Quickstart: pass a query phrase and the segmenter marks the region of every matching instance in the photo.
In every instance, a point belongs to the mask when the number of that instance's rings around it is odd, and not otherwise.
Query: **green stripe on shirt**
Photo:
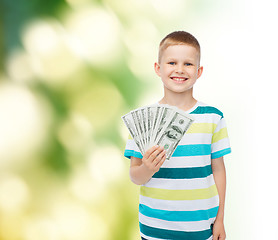
[[[153,188],[142,186],[140,188],[140,194],[143,196],[152,198],[156,199],[169,200],[190,200],[207,199],[215,196],[218,194],[217,189],[215,184],[207,188],[202,189],[184,190],[173,190],[165,189]]]

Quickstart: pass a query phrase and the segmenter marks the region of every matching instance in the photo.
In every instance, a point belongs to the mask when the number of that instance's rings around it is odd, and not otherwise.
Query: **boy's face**
[[[158,76],[161,77],[164,87],[165,91],[180,93],[186,92],[192,88],[196,81],[202,74],[203,68],[199,66],[199,54],[196,48],[189,45],[176,45],[170,46],[164,50],[161,59],[160,63],[155,63],[155,70]]]

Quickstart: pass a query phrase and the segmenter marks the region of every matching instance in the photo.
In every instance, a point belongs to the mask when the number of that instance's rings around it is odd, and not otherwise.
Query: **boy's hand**
[[[217,219],[214,223],[213,228],[213,240],[224,240],[226,239],[226,235],[224,227],[224,225],[223,221],[217,221]]]
[[[142,159],[142,161],[145,167],[149,170],[155,173],[155,172],[159,171],[160,168],[164,162],[166,158],[166,151],[163,147],[159,146],[156,145],[147,150],[144,155]]]

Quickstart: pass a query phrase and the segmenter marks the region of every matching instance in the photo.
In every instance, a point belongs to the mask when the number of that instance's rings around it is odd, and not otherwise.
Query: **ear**
[[[159,77],[161,76],[160,71],[160,67],[159,63],[155,62],[154,64],[154,68],[156,73]]]
[[[198,80],[199,76],[200,78],[203,72],[203,66],[200,66],[198,69],[197,78]]]

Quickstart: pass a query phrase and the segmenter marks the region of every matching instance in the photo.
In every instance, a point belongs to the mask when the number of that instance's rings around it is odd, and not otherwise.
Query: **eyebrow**
[[[177,61],[177,59],[171,58],[165,60],[169,61]],[[188,58],[189,59],[185,59],[185,61],[194,61],[194,59]]]

